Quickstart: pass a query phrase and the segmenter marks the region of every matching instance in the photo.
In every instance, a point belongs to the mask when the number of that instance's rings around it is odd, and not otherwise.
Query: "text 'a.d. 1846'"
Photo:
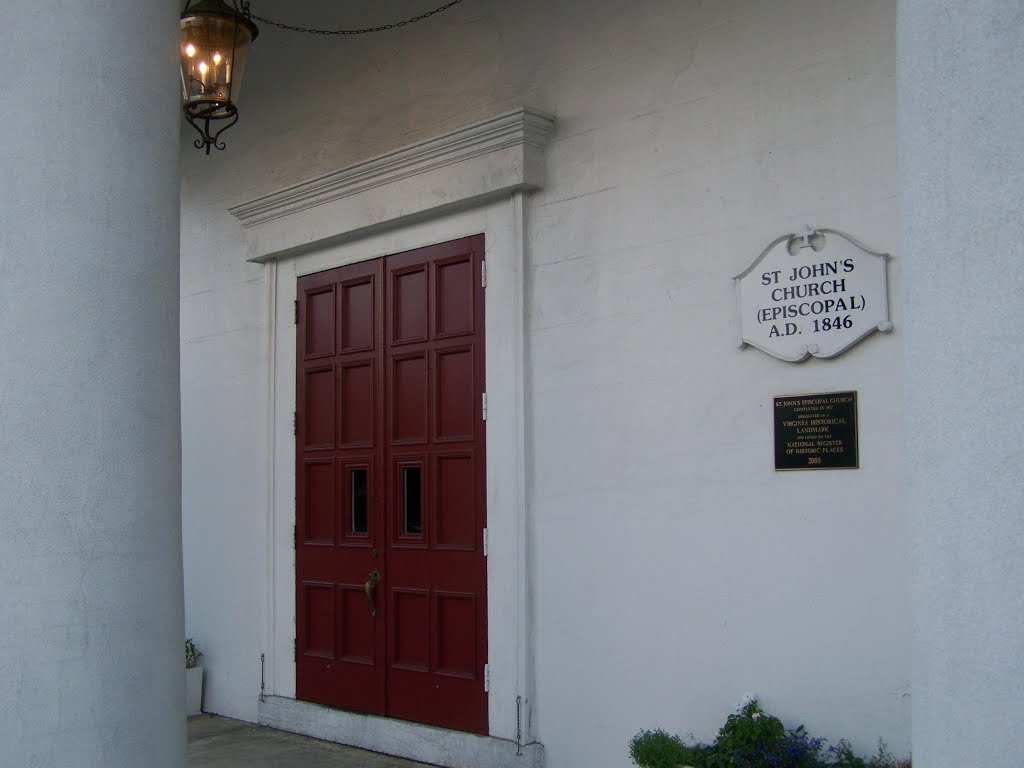
[[[855,241],[839,233],[826,239],[824,233],[832,230],[816,230],[808,239],[791,236],[777,240],[742,274],[736,278],[738,284],[742,343],[755,346],[783,360],[800,361],[810,356],[835,357],[875,330],[889,330],[886,264],[888,257],[865,249]]]

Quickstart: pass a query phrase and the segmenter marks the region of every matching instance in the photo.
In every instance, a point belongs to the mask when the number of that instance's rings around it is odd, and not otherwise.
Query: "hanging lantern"
[[[201,136],[193,144],[210,155],[211,146],[221,150],[226,146],[218,137],[238,120],[237,102],[249,47],[259,31],[253,20],[289,31],[322,36],[351,36],[397,29],[429,18],[459,4],[464,0],[450,0],[434,9],[400,21],[359,29],[320,29],[287,24],[251,14],[247,0],[230,0],[230,4],[222,0],[187,0],[181,16],[181,72],[185,117]]]
[[[224,149],[225,145],[218,137],[238,120],[237,101],[249,47],[258,34],[258,29],[249,17],[248,2],[242,2],[239,10],[220,0],[188,0],[181,16],[181,72],[185,118],[201,135],[193,144],[210,155],[211,148]]]

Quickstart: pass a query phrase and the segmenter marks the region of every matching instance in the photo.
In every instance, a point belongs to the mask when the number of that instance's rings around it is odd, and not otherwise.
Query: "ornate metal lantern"
[[[237,101],[250,44],[258,35],[258,28],[251,20],[247,1],[230,6],[222,0],[188,0],[181,16],[181,72],[185,118],[201,135],[193,144],[210,155],[211,146],[224,150],[225,144],[218,140],[220,135],[238,120]]]
[[[251,14],[247,0],[230,0],[230,5],[223,0],[187,0],[181,16],[181,75],[186,119],[200,135],[193,145],[209,154],[212,146],[222,151],[226,146],[218,137],[238,120],[237,101],[249,48],[259,31],[252,19],[287,31],[324,36],[351,36],[397,29],[429,18],[464,1],[450,0],[437,8],[403,20],[372,27],[353,29],[321,29],[287,24]]]

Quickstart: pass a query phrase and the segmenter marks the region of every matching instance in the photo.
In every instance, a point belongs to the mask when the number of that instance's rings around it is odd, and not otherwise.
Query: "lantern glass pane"
[[[184,100],[190,102],[237,103],[246,58],[251,41],[250,30],[234,18],[204,14],[199,14],[181,19],[181,72]]]

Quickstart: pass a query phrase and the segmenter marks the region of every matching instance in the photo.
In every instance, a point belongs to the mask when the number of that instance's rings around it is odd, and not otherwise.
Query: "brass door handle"
[[[369,577],[365,584],[365,593],[369,602],[371,615],[373,617],[377,617],[376,598],[375,590],[381,579],[379,571],[374,570],[369,575]]]

